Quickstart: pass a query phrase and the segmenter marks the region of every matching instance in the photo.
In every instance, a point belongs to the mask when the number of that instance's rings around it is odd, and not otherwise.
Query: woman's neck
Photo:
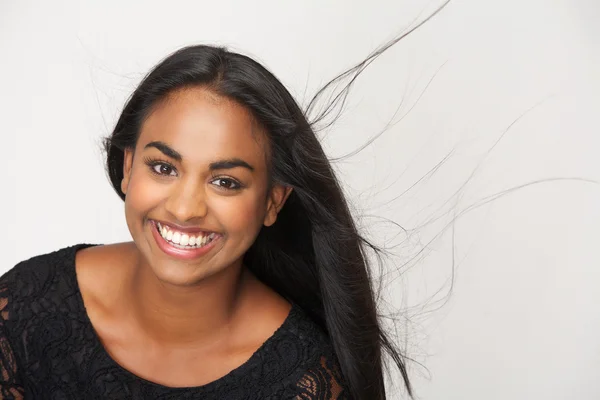
[[[242,265],[241,260],[222,271],[193,286],[177,286],[160,281],[144,259],[139,259],[133,272],[127,292],[129,296],[130,311],[136,322],[149,339],[163,345],[189,345],[194,342],[203,345],[209,345],[224,339],[230,331],[246,287],[251,278],[249,273]]]

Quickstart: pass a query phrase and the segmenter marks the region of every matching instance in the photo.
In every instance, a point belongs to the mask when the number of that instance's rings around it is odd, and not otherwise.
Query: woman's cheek
[[[151,211],[159,205],[162,199],[168,191],[165,185],[161,185],[150,177],[134,173],[131,178],[126,196],[125,202],[126,218],[127,224],[132,235],[136,240],[138,230],[140,235],[144,228],[143,224],[145,219]]]
[[[150,209],[160,202],[160,200],[168,191],[168,187],[163,183],[161,184],[151,177],[139,170],[132,174],[128,195],[131,194],[131,201],[135,204],[137,209],[142,212]]]
[[[230,235],[234,235],[254,236],[262,224],[264,212],[264,204],[261,209],[257,196],[250,194],[243,194],[229,198],[225,197],[215,204],[214,211],[218,220],[223,225]]]

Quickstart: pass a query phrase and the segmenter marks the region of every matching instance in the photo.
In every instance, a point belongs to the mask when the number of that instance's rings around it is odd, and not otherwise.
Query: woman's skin
[[[78,251],[76,261],[78,280],[88,315],[102,343],[113,359],[126,369],[145,379],[171,387],[199,386],[218,379],[245,362],[281,325],[289,313],[290,304],[271,289],[256,279],[242,264],[243,256],[253,242],[262,226],[273,224],[291,189],[278,185],[269,188],[265,134],[244,106],[196,86],[173,93],[153,110],[144,123],[135,150],[126,151],[122,189],[126,193],[125,215],[134,242],[94,247]],[[180,227],[212,232],[216,235],[207,252],[192,259],[179,258],[162,251],[153,221]]]

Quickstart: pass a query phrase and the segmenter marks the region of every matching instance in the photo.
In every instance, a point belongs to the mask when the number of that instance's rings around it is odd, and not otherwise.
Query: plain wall
[[[600,147],[600,3],[595,0],[454,0],[443,12],[382,56],[358,81],[342,118],[323,137],[324,146],[332,157],[348,154],[394,121],[381,137],[359,154],[334,164],[361,221],[377,243],[395,247],[391,262],[399,268],[385,293],[389,302],[403,310],[400,334],[410,356],[428,368],[409,364],[418,399],[572,399],[600,399],[600,164],[598,154]],[[180,46],[197,43],[223,44],[257,58],[279,77],[303,105],[323,83],[431,12],[441,2],[417,1],[193,1],[1,1],[0,6],[0,130],[3,144],[1,204],[5,214],[2,234],[0,274],[24,259],[79,242],[106,243],[129,240],[122,203],[110,187],[104,171],[100,140],[109,134],[128,95],[152,65]],[[450,157],[436,173],[412,186],[450,152]],[[486,204],[490,195],[540,180]],[[380,218],[392,219],[408,230],[400,234]]]

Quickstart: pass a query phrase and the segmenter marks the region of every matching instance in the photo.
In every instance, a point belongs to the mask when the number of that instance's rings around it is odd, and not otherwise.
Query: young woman
[[[365,250],[372,246],[358,233],[339,184],[308,119],[284,86],[264,67],[248,57],[218,47],[194,46],[181,49],[158,64],[143,80],[127,102],[112,134],[106,139],[107,167],[112,185],[125,204],[126,221],[134,241],[108,245],[79,244],[22,262],[0,278],[0,393],[2,399],[336,399],[385,400],[384,355],[399,368],[409,394],[411,390],[403,357],[380,326]],[[380,51],[343,75],[359,73]]]

